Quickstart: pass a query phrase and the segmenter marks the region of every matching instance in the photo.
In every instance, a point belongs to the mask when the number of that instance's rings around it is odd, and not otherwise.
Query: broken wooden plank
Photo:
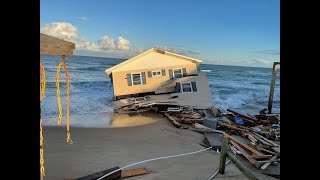
[[[260,138],[261,138],[271,144],[276,147],[281,147],[279,145],[268,139],[254,132],[251,132],[254,134]]]
[[[250,163],[253,163],[251,164],[256,165],[256,160],[251,157],[247,151],[247,150],[244,149],[239,145],[232,140],[230,140],[230,143],[234,146],[240,151],[242,155],[246,157],[246,159],[248,159]]]
[[[274,155],[262,155],[264,156],[258,155],[252,155],[253,158],[258,159],[267,159],[272,157]]]
[[[253,153],[257,155],[264,155],[263,153],[250,146],[246,144],[241,142],[235,138],[226,133],[223,134],[228,137],[230,139],[234,141],[243,147],[247,149]]]
[[[253,146],[258,149],[263,148],[264,148],[268,149],[272,147],[273,146],[261,144],[257,144]]]
[[[242,131],[250,131],[245,129],[244,129],[236,127],[237,126],[230,125],[226,123],[220,122],[217,123],[221,126],[228,127],[230,129],[232,129]]]
[[[123,170],[122,169],[121,175],[121,179],[123,178],[134,177],[132,176],[137,176],[145,174],[149,173],[148,172],[146,168],[135,168],[137,169]]]
[[[265,169],[273,162],[269,162],[265,163],[262,167],[261,165],[261,169]],[[274,160],[279,156],[275,156],[271,158],[270,161]]]
[[[254,117],[251,117],[247,115],[237,111],[233,109],[227,109],[227,111],[229,111],[239,116],[253,121],[257,121],[258,119]]]
[[[271,144],[263,139],[256,135],[251,133],[250,135],[252,136],[260,142],[261,144],[269,146],[275,146]]]
[[[92,174],[79,178],[75,179],[76,180],[95,180],[107,174],[120,168],[120,167],[116,166],[118,167],[116,167],[109,169],[99,172]],[[121,175],[121,170],[120,170],[102,179],[105,180],[111,180],[120,179]]]
[[[244,165],[235,157],[229,152],[227,152],[227,156],[235,165],[248,179],[253,180],[259,180],[248,168]]]
[[[275,155],[280,156],[280,154],[276,152],[271,151],[264,148],[257,148],[261,151],[262,151]]]
[[[181,124],[176,121],[175,118],[174,118],[170,115],[168,113],[164,113],[164,114],[167,118],[167,119],[171,120],[170,121],[175,127],[180,128],[181,126]]]
[[[210,145],[214,150],[222,148],[221,147],[223,135],[220,133],[206,133],[204,134]]]
[[[255,144],[253,145],[257,144],[258,140],[255,138],[250,134],[246,132],[242,131],[240,131],[240,133],[242,136],[247,138]]]

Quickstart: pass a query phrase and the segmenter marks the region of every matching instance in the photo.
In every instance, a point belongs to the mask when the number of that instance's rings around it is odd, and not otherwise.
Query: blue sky
[[[202,59],[205,63],[218,64],[247,66],[272,67],[272,61],[280,61],[280,0],[210,0],[206,1],[196,0],[108,0],[92,0],[88,1],[72,0],[40,0],[40,31],[47,34],[65,39],[76,43],[77,47],[75,54],[83,55],[126,58],[131,57],[150,48],[155,47],[173,51],[189,56]]]

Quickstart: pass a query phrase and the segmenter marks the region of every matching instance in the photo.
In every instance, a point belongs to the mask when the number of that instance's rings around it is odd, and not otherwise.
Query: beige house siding
[[[169,69],[186,68],[187,75],[197,74],[197,64],[193,63],[178,59],[178,60],[172,58],[169,60],[166,56],[160,57],[164,59],[156,61],[150,59],[144,59],[145,55],[142,60],[138,60],[137,64],[135,62],[123,66],[126,66],[126,68],[121,67],[117,69],[112,72],[113,85],[114,89],[114,96],[119,96],[131,94],[143,93],[150,92],[154,92],[158,88],[161,83],[170,79],[169,73]],[[138,73],[141,72],[145,72],[146,78],[146,84],[128,86],[127,78],[127,74]],[[165,69],[165,76],[158,76],[148,77],[148,71],[158,71],[156,70],[162,71],[160,70]],[[170,61],[174,61],[176,63],[169,63]],[[150,58],[157,56],[151,56],[147,55]],[[146,65],[140,64],[140,62],[145,64]],[[138,68],[136,65],[139,65]],[[122,71],[118,70],[122,69]],[[154,62],[161,62],[157,63]],[[151,64],[156,63],[153,65]]]
[[[184,105],[193,107],[202,108],[208,108],[212,107],[213,103],[212,98],[211,91],[209,87],[208,80],[206,76],[200,75],[201,76],[187,77],[177,81],[178,83],[180,80],[180,83],[187,82],[196,82],[197,92],[176,93],[172,94],[171,95],[171,96],[178,95],[178,101],[180,105]]]
[[[172,67],[183,66],[191,64],[196,64],[189,61],[187,61],[181,58],[170,55],[158,53],[156,52],[152,52],[140,57],[129,63],[123,65],[113,70],[112,73],[116,72],[129,71],[140,69],[160,69],[164,67]]]

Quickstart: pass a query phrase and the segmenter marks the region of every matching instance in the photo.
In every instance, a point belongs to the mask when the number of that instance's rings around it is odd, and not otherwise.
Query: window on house
[[[181,83],[182,87],[182,92],[192,92],[192,86],[190,82],[186,82],[188,83]]]
[[[152,74],[152,76],[162,76],[162,75],[161,71],[153,71]]]
[[[183,69],[175,69],[173,70],[174,78],[182,78],[183,77],[182,70]]]
[[[136,73],[138,74],[131,74],[132,76],[132,84],[135,85],[141,85],[142,84],[141,77],[141,73]]]

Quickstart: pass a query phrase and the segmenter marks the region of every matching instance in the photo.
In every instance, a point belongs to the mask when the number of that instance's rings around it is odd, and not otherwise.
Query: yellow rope
[[[44,168],[43,147],[43,143],[42,126],[41,111],[41,107],[40,109],[40,173],[41,177],[45,176]],[[41,60],[42,60],[40,56],[40,70],[41,78],[40,93],[41,91],[40,98],[40,106],[44,96],[44,95],[46,84],[45,70],[43,66],[42,65]]]
[[[57,93],[57,97],[59,113],[58,125],[62,124],[61,123],[62,115],[62,109],[60,97],[59,80],[59,75],[61,66],[63,65],[65,71],[66,79],[66,117],[67,135],[67,141],[69,144],[73,144],[73,142],[71,138],[70,137],[70,115],[69,117],[70,109],[70,85],[68,71],[66,66],[65,57],[63,54],[61,63],[58,65],[57,70],[56,79]]]
[[[73,142],[70,137],[70,127],[69,129],[70,123],[70,115],[69,117],[70,109],[70,85],[68,72],[65,60],[65,56],[62,56],[63,59],[62,60],[65,72],[66,78],[66,118],[67,134],[67,142],[71,144],[73,144]]]
[[[60,69],[63,63],[62,62],[58,65],[57,69],[56,78],[56,85],[57,91],[56,89],[57,96],[57,100],[59,113],[58,120],[58,125],[62,124],[61,123],[62,117],[62,109],[60,97],[60,93],[59,82],[59,77]]]

